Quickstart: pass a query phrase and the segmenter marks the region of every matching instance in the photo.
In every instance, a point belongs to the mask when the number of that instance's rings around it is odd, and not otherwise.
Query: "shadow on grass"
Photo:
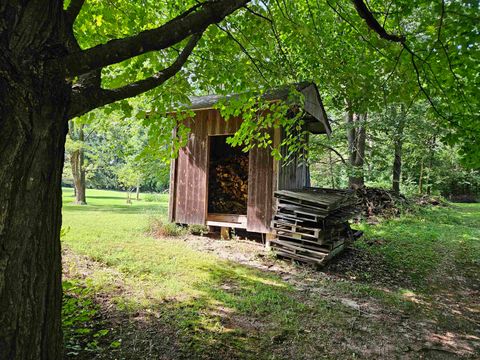
[[[109,334],[100,340],[95,359],[213,359],[219,360],[244,359],[266,359],[272,356],[265,351],[265,346],[276,334],[295,328],[296,321],[305,308],[291,296],[293,291],[273,277],[251,269],[225,262],[216,265],[202,268],[196,270],[208,272],[209,279],[192,285],[199,293],[191,299],[148,299],[148,305],[137,303],[134,299],[124,298],[122,294],[126,289],[120,289],[119,298],[110,293],[97,293],[95,301],[101,308],[101,317],[95,320],[105,324],[110,330]],[[74,359],[92,359],[92,352],[83,351],[78,355],[66,357]],[[109,345],[121,339],[121,347],[113,348]]]

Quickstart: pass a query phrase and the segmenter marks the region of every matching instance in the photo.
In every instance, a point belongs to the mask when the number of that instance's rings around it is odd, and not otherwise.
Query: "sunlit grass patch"
[[[382,256],[392,265],[392,271],[400,269],[418,286],[426,286],[430,276],[434,275],[436,269],[440,267],[453,267],[468,264],[479,264],[480,258],[480,216],[471,210],[476,207],[469,204],[446,207],[429,207],[422,209],[415,213],[406,215],[396,219],[387,220],[376,226],[361,224],[360,228],[364,231],[364,237],[355,245]],[[369,241],[373,239],[381,239],[381,245],[370,246]]]

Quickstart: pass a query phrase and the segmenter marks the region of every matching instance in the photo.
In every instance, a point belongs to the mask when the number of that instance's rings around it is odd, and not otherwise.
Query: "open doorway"
[[[208,210],[208,214],[226,214],[247,215],[248,187],[248,180],[249,158],[248,153],[243,152],[241,147],[233,147],[226,143],[227,136],[212,136],[208,138],[210,142],[209,153]]]

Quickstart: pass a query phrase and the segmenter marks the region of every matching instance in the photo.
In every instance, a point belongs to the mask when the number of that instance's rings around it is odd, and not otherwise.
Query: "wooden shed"
[[[226,139],[238,130],[242,122],[242,117],[231,118],[227,121],[221,117],[220,112],[213,107],[225,97],[213,95],[192,98],[190,108],[196,115],[186,120],[186,125],[191,129],[187,145],[181,149],[177,158],[171,162],[169,217],[170,221],[180,224],[194,224],[233,228],[241,228],[251,232],[271,233],[270,226],[275,205],[274,191],[296,189],[311,185],[308,167],[301,155],[297,154],[287,162],[277,161],[270,155],[270,150],[256,147],[244,154],[239,147],[234,148],[227,144]],[[317,87],[314,83],[303,83],[295,85],[296,90],[304,97],[301,103],[305,111],[305,127],[309,132],[330,134],[331,129]],[[235,189],[222,190],[212,187],[216,184],[224,184],[217,174],[222,165],[228,168],[234,167],[238,181],[242,183],[240,191],[245,191],[244,196],[235,203],[241,203],[233,210],[219,211],[217,206],[221,199],[230,197]],[[268,92],[263,96],[266,101],[288,101],[290,92],[295,90],[291,86]],[[280,144],[283,135],[281,129],[276,129],[272,134],[274,145]],[[290,104],[297,107],[301,104]]]

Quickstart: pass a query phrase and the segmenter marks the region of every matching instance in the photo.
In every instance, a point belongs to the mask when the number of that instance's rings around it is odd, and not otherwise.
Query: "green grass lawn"
[[[423,337],[447,333],[457,336],[457,344],[464,344],[461,355],[474,356],[477,348],[464,339],[472,335],[479,320],[474,297],[478,294],[480,259],[480,204],[423,209],[415,214],[384,222],[376,226],[360,225],[366,234],[355,246],[360,251],[382,260],[383,271],[406,279],[399,286],[383,285],[375,281],[377,269],[365,267],[357,280],[293,267],[302,286],[296,286],[282,278],[285,274],[263,271],[221,259],[210,253],[195,250],[181,239],[157,239],[147,234],[151,217],[167,218],[168,195],[160,195],[156,201],[135,200],[129,205],[123,192],[87,190],[87,206],[72,205],[73,193],[71,189],[64,189],[63,222],[64,273],[68,283],[67,299],[93,298],[93,302],[81,308],[97,308],[78,327],[79,333],[91,331],[99,336],[75,347],[70,353],[72,358],[127,359],[294,359],[397,358],[403,356],[396,351],[403,344],[411,349],[420,341],[403,335],[401,328],[405,325]],[[471,310],[455,313],[459,305]],[[421,319],[428,325],[416,328]]]

